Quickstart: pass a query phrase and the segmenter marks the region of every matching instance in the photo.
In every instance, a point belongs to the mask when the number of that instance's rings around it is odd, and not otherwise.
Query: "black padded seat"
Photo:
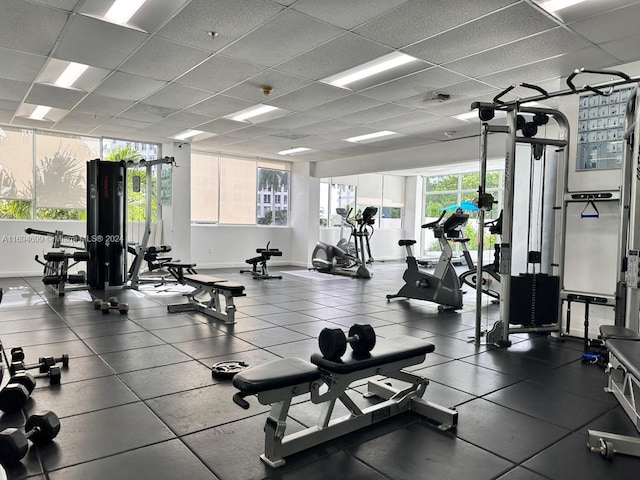
[[[640,380],[640,342],[627,339],[612,339],[607,342],[607,347],[609,351],[620,363],[626,367],[633,377]]]
[[[225,290],[234,293],[242,293],[245,289],[244,285],[231,281],[219,281],[215,283],[215,287],[221,290]]]
[[[470,239],[468,238],[453,238],[455,239],[450,239],[455,243],[466,243],[470,241]]]
[[[639,334],[628,328],[622,326],[610,325],[601,325],[599,329],[601,335],[604,340],[618,338],[623,339],[628,338],[632,338],[636,337],[640,338],[640,334]]]
[[[401,246],[413,245],[416,244],[416,240],[404,239],[402,239],[398,241],[398,245]]]
[[[235,375],[233,379],[233,385],[241,391],[249,395],[314,381],[319,379],[321,374],[320,369],[316,366],[302,359],[292,357],[272,361],[265,364],[247,369]]]
[[[168,262],[164,264],[166,267],[175,268],[192,268],[196,266],[198,264],[192,263],[186,263],[172,262]]]
[[[223,282],[227,281],[224,279],[201,274],[192,274],[190,275],[184,275],[184,279],[195,284],[199,284],[211,287],[217,284]]]
[[[258,257],[253,257],[244,261],[248,264],[250,264],[254,265],[262,261],[264,257],[260,256],[256,256]]]
[[[312,354],[311,358],[311,362],[322,369],[330,372],[346,374],[373,367],[380,366],[390,363],[403,360],[433,352],[436,349],[434,345],[424,340],[408,336],[398,336],[390,338],[378,340],[373,351],[365,354],[357,354],[353,351],[344,355],[343,359],[336,361],[326,359],[321,354],[317,353]]]

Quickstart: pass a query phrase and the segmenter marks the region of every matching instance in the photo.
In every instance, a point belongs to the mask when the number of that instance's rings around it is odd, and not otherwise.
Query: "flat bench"
[[[236,308],[233,298],[244,296],[245,287],[238,283],[219,278],[201,274],[184,274],[180,273],[183,284],[193,287],[194,291],[184,295],[188,298],[188,303],[174,304],[167,305],[168,312],[173,313],[191,311],[197,311],[217,319],[223,320],[225,324],[231,324],[235,323],[235,314]],[[223,307],[221,298],[226,299]]]
[[[609,353],[609,363],[607,367],[608,379],[608,385],[604,390],[613,394],[640,433],[640,334],[622,326],[604,325],[600,328],[600,334]],[[611,458],[616,452],[640,457],[640,438],[615,434],[600,431],[588,430],[588,447],[593,451],[601,453],[604,457]]]
[[[297,358],[284,358],[242,371],[234,377],[233,384],[239,391],[233,397],[234,402],[246,410],[251,406],[244,398],[255,394],[260,404],[272,406],[265,425],[265,451],[260,458],[268,465],[275,468],[286,464],[283,458],[407,411],[413,411],[437,424],[442,431],[457,426],[457,412],[423,399],[429,381],[421,376],[404,371],[404,368],[422,363],[428,354],[434,351],[433,343],[405,335],[386,339],[379,339],[374,350],[366,354],[347,353],[342,360],[336,361],[326,359],[319,354],[312,354],[310,362]],[[286,434],[289,408],[294,397],[309,393],[313,404],[323,404],[315,425],[299,432]],[[346,392],[351,383],[377,375],[405,382],[410,385],[400,390],[378,380],[369,380],[366,397],[380,397],[381,402],[361,409]],[[331,419],[337,399],[350,411],[348,415]]]

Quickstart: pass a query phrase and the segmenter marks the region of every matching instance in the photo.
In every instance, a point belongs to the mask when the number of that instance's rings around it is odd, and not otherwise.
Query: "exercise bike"
[[[500,299],[500,275],[499,270],[500,246],[498,242],[494,246],[494,262],[482,266],[482,292],[496,299]],[[469,239],[465,238],[453,239],[453,242],[462,244],[463,254],[469,269],[459,276],[460,282],[472,287],[475,292],[477,279],[477,269],[474,264],[466,245]],[[485,227],[487,227],[492,235],[501,235],[502,231],[502,211],[496,220],[485,223]]]
[[[318,242],[312,254],[312,262],[313,268],[319,272],[340,275],[349,276],[355,278],[371,278],[373,274],[368,270],[367,266],[366,252],[364,247],[365,237],[369,234],[365,227],[371,223],[377,212],[378,208],[369,206],[365,208],[362,214],[362,222],[360,226],[357,230],[351,233],[355,239],[356,251],[356,255],[351,255],[341,248],[322,242]]]
[[[468,215],[457,211],[441,223],[447,211],[443,210],[439,218],[432,222],[425,224],[421,227],[433,230],[434,236],[439,241],[442,251],[434,273],[427,272],[420,268],[412,251],[412,247],[417,240],[407,239],[399,240],[398,244],[405,247],[407,251],[406,261],[407,265],[403,278],[405,285],[395,294],[385,296],[388,300],[395,298],[411,298],[433,302],[438,304],[438,311],[463,308],[463,294],[460,288],[460,280],[451,262],[453,253],[449,240],[460,237],[460,227],[468,221]]]

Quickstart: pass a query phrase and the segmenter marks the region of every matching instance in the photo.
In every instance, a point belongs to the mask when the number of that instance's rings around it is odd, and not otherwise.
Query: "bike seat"
[[[470,241],[470,239],[468,238],[456,238],[452,239],[449,240],[451,240],[455,243],[466,243]]]
[[[416,240],[408,239],[402,239],[398,241],[398,245],[401,246],[413,245],[416,244]]]

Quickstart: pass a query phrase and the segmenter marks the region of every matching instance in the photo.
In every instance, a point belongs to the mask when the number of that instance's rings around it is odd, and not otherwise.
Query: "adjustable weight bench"
[[[260,458],[270,466],[275,468],[286,464],[283,458],[410,410],[431,420],[443,431],[457,426],[457,412],[423,399],[429,380],[401,369],[422,363],[427,353],[434,352],[434,345],[423,340],[405,336],[386,339],[380,339],[371,353],[363,354],[350,353],[338,361],[329,360],[318,354],[313,354],[310,362],[295,358],[284,358],[242,371],[233,378],[233,385],[240,390],[233,397],[234,402],[246,410],[251,405],[243,398],[255,394],[262,405],[271,405],[271,411],[265,425],[265,451]],[[293,397],[311,393],[311,403],[323,404],[316,425],[295,433],[286,434],[288,413]],[[375,396],[381,398],[383,402],[361,409],[345,392],[352,382],[379,375],[411,384],[403,389],[397,389],[377,380],[369,380],[367,397]],[[349,411],[348,415],[332,419],[336,400],[340,401]]]
[[[189,301],[182,304],[171,304],[167,306],[168,312],[173,313],[191,311],[197,311],[217,319],[223,320],[225,324],[231,324],[235,323],[235,315],[236,307],[233,300],[234,297],[238,297],[245,296],[244,291],[245,287],[238,283],[215,277],[199,274],[190,274],[181,276],[185,284],[196,289],[185,295]],[[225,303],[224,307],[222,306],[221,297],[224,297]]]
[[[640,335],[628,328],[610,325],[602,325],[600,329],[602,339],[609,352],[609,363],[606,370],[608,374],[608,384],[604,390],[613,394],[631,420],[638,431],[640,430]],[[616,453],[620,453],[635,456],[640,456],[640,438],[592,430],[588,430],[588,446],[592,451],[600,453],[609,459]]]

